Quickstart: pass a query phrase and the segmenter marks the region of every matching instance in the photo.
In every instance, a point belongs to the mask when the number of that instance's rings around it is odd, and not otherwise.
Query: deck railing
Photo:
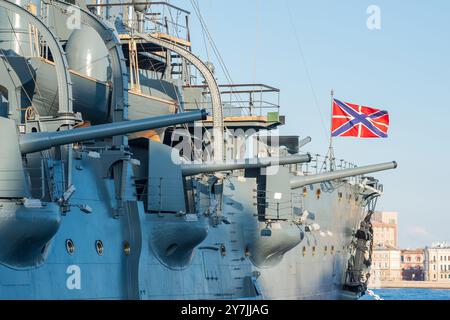
[[[280,90],[276,88],[263,84],[227,84],[225,85],[219,85],[223,105],[224,117],[240,117],[244,116],[257,117],[263,117],[272,115],[275,117],[279,115],[280,107]],[[205,108],[209,111],[211,111],[210,95],[206,85],[191,85],[184,88],[188,90],[191,88],[201,90],[202,98],[195,101],[186,101],[188,108]]]

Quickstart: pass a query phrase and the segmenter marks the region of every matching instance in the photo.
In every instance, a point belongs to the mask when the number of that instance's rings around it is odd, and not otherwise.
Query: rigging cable
[[[198,0],[190,0],[194,10],[201,25],[202,29],[205,33],[207,37],[213,51],[226,78],[228,82],[233,86],[234,82],[228,69],[212,36],[208,28],[201,12]],[[246,109],[243,104],[243,100],[239,94],[232,93],[237,99],[238,104],[241,106],[241,110],[246,111]]]
[[[315,105],[318,111],[326,139],[328,140],[329,138],[324,119],[322,112],[320,108],[317,96],[313,84],[311,75],[307,64],[305,55],[301,44],[299,35],[293,19],[291,8],[288,0],[285,1],[285,2],[288,13],[291,26],[293,30],[296,41],[302,62],[303,62],[304,67],[308,82],[314,99]]]

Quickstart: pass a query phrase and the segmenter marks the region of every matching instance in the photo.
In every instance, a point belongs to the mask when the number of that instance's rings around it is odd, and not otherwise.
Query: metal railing
[[[119,3],[108,3],[88,4],[87,8],[96,8],[99,15],[101,16],[105,15],[104,8],[117,7],[123,7],[124,12],[123,17],[123,21],[125,25],[131,26],[136,30],[139,22],[135,15],[130,13],[130,8],[134,5],[148,5],[147,9],[144,13],[144,33],[162,33],[190,42],[189,20],[190,12],[184,9],[164,1],[155,2],[153,1],[145,1],[132,3],[130,0],[129,2]]]
[[[252,117],[259,116],[266,116],[270,113],[275,113],[279,115],[280,107],[280,90],[276,88],[263,84],[228,84],[224,85],[219,85],[223,106],[224,117],[233,117],[248,116]],[[186,101],[187,106],[195,106],[198,108],[204,108],[211,112],[210,95],[206,85],[192,85],[190,86],[185,86],[185,89],[193,88],[194,89],[203,89],[202,93],[203,97],[200,101]]]
[[[313,174],[317,174],[326,172],[330,171],[330,160],[329,156],[325,156],[318,154],[314,154],[310,163],[299,164],[299,171],[303,172],[303,173],[308,175]],[[339,170],[350,169],[358,167],[356,164],[347,161],[343,159],[339,159],[333,158],[334,168],[335,170]]]

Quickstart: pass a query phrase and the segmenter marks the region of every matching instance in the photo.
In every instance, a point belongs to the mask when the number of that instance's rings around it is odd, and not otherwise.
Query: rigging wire
[[[200,7],[198,0],[190,0],[199,21],[201,25],[203,31],[206,35],[212,49],[227,80],[232,86],[234,83],[228,68],[225,63],[221,54],[208,28],[201,12]],[[237,101],[240,106],[242,111],[247,112],[246,108],[243,104],[243,100],[239,94],[232,93],[237,99]]]
[[[225,76],[230,83],[233,83],[231,75],[213,39],[200,10],[200,6],[199,5],[198,0],[190,0],[201,26],[205,33],[207,37],[212,49],[215,54],[222,69],[225,75]]]
[[[299,34],[295,25],[294,20],[292,15],[292,11],[289,2],[289,0],[285,0],[286,7],[288,12],[290,22],[292,30],[293,30],[296,42],[300,55],[305,71],[308,82],[314,99],[315,106],[319,114],[321,122],[324,132],[326,139],[329,139],[328,130],[327,132],[327,127],[325,123],[322,111],[321,111],[316,92],[313,83],[304,52],[303,48],[301,44]]]
[[[210,58],[209,50],[208,47],[206,39],[205,30],[202,28],[201,27],[203,41],[204,43],[206,53],[207,57],[207,61],[211,61]]]

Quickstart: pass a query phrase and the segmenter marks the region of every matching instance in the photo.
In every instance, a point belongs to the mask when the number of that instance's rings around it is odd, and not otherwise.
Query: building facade
[[[373,230],[374,234],[374,245],[382,245],[397,248],[398,246],[398,213],[396,212],[378,211],[380,212],[375,212],[372,221]]]
[[[425,274],[425,280],[429,281],[444,282],[450,282],[450,243],[438,243],[433,245],[430,247],[426,247],[424,256],[425,262],[424,268]]]
[[[394,281],[402,281],[401,254],[401,250],[391,246],[379,245],[375,245],[373,251],[372,256],[371,279],[371,283],[376,287],[377,282]]]
[[[390,211],[377,211],[374,213],[373,220],[380,221],[380,222],[392,225],[398,225],[398,212]]]
[[[423,281],[425,278],[424,272],[424,268],[425,254],[424,249],[406,249],[401,251],[401,260],[402,276],[403,280],[410,281]]]

